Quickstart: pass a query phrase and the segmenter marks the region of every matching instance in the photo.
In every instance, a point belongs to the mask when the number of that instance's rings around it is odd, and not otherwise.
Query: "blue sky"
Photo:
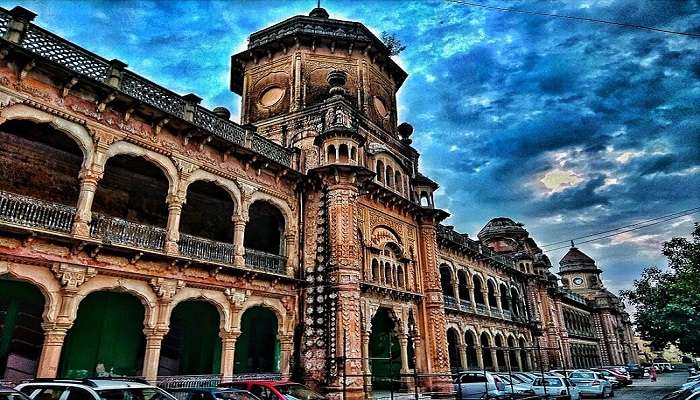
[[[400,92],[399,119],[415,125],[414,146],[422,153],[421,170],[442,184],[435,201],[453,215],[447,222],[473,237],[491,217],[508,216],[523,223],[540,245],[634,222],[700,205],[700,39],[575,21],[492,11],[443,1],[357,1],[323,0],[323,5],[334,18],[362,21],[376,33],[394,32],[408,47],[397,59],[410,75]],[[202,96],[207,107],[226,106],[238,115],[240,98],[228,91],[229,56],[245,47],[248,34],[293,15],[309,13],[316,0],[292,1],[14,1],[0,1],[5,9],[20,4],[38,13],[36,23],[105,57],[125,60],[131,69],[182,94],[192,92]],[[699,1],[633,0],[480,2],[487,4],[630,23],[700,34],[700,5]],[[627,287],[645,265],[666,265],[659,251],[662,242],[674,236],[687,236],[697,215],[579,247],[605,269],[604,281],[612,291]],[[565,250],[549,253],[556,264]]]

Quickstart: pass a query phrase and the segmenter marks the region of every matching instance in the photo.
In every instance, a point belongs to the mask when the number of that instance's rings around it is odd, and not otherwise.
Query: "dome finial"
[[[569,241],[571,242],[571,248],[574,248],[575,246],[575,245],[573,240]]]
[[[329,14],[328,13],[325,9],[321,7],[321,1],[317,0],[317,7],[312,10],[309,14],[309,16],[317,18],[327,19],[329,18]]]

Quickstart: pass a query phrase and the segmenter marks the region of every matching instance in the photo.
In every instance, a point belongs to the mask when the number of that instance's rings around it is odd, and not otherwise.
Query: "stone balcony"
[[[0,190],[0,225],[17,230],[26,230],[67,237],[72,237],[71,230],[76,211],[74,207],[49,202],[26,196]],[[102,245],[147,252],[165,255],[165,244],[166,232],[164,228],[136,223],[114,217],[93,213],[90,225],[90,238]],[[178,244],[179,252],[176,257],[216,264],[222,264],[233,269],[234,259],[234,244],[220,242],[181,233]],[[286,267],[287,257],[267,253],[251,249],[245,249],[245,268],[280,275],[287,275]]]
[[[478,315],[511,321],[524,323],[527,322],[527,318],[522,315],[516,315],[510,310],[505,310],[501,313],[497,307],[489,307],[479,303],[473,304],[467,300],[458,300],[454,297],[444,295],[443,300],[445,309],[474,315]]]

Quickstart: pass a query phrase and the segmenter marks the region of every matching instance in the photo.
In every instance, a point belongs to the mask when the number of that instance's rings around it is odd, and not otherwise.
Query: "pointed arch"
[[[177,168],[169,158],[161,154],[145,149],[134,144],[124,141],[118,141],[111,145],[101,160],[95,160],[96,163],[103,171],[108,160],[112,157],[118,155],[128,155],[142,158],[153,163],[162,170],[169,184],[168,194],[171,195],[177,192],[179,184],[179,176]]]

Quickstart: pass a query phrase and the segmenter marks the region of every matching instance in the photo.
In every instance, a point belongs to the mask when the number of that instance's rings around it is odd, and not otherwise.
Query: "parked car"
[[[100,378],[91,378],[89,379],[38,379],[18,385],[16,389],[28,396],[33,400],[62,400],[66,399],[95,400],[125,400],[129,399],[150,400],[178,400],[163,390],[138,379]]]
[[[504,391],[509,394],[518,394],[531,393],[531,381],[526,380],[523,378],[521,378],[514,374],[497,374],[497,376],[503,380],[505,385]]]
[[[178,400],[261,400],[256,396],[246,390],[233,388],[178,388],[166,390]]]
[[[536,379],[539,377],[531,373],[525,372],[516,372],[512,374],[526,381],[530,384]]]
[[[465,372],[460,372],[454,381],[454,390],[458,397],[467,399],[474,398],[480,398],[485,395],[489,397],[496,396],[502,396],[506,394],[505,385],[505,381],[493,373],[486,371],[467,371]]]
[[[673,372],[673,366],[669,363],[663,362],[659,362],[661,363],[654,363],[653,366],[657,367],[657,372],[661,373],[666,372]]]
[[[614,397],[614,388],[611,382],[602,377],[598,372],[590,370],[576,370],[570,374],[569,379],[576,384],[581,395],[590,395],[602,397]]]
[[[302,384],[284,380],[280,381],[250,380],[252,381],[246,381],[226,383],[220,386],[246,390],[254,394],[262,400],[325,400],[325,397]]]
[[[546,376],[535,380],[530,388],[537,396],[569,396],[570,400],[580,400],[580,393],[577,385],[573,382],[566,378]]]
[[[11,388],[0,385],[0,400],[31,400],[25,394]]]
[[[645,375],[645,368],[638,364],[630,363],[631,364],[626,364],[625,367],[632,378],[643,378]]]
[[[611,377],[615,379],[619,384],[619,386],[627,386],[633,383],[631,377],[619,373],[619,370],[603,368],[594,368],[591,370],[598,372],[602,376],[606,378]]]

